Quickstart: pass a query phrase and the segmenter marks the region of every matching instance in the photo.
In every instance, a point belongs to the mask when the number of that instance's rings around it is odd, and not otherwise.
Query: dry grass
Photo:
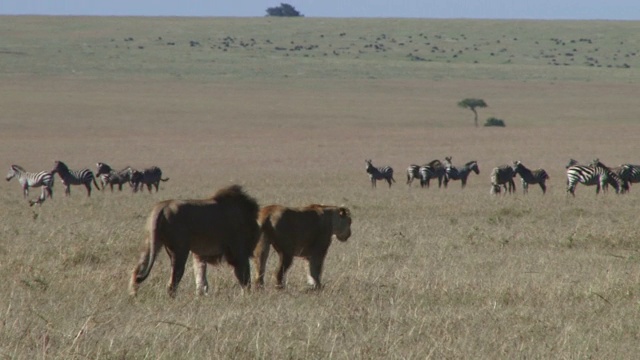
[[[634,358],[640,333],[637,320],[640,273],[638,269],[638,191],[620,197],[610,193],[595,197],[595,189],[579,185],[574,199],[565,195],[564,165],[571,156],[585,162],[597,156],[607,164],[638,161],[635,83],[544,81],[530,83],[504,80],[302,79],[215,80],[73,76],[5,75],[0,84],[0,158],[5,167],[17,162],[28,170],[50,169],[58,158],[73,168],[91,167],[100,160],[116,167],[159,165],[170,178],[158,194],[96,193],[89,199],[81,188],[73,187],[68,199],[57,181],[53,199],[39,208],[28,207],[15,181],[0,184],[2,231],[0,251],[0,358],[41,358],[294,358],[384,359],[445,358]],[[193,275],[188,271],[174,300],[165,295],[170,266],[164,253],[135,299],[128,298],[127,282],[142,245],[144,221],[153,204],[161,199],[203,197],[230,183],[240,183],[263,204],[303,205],[314,202],[349,205],[354,217],[352,239],[331,246],[324,275],[325,290],[317,293],[306,292],[303,263],[295,261],[286,291],[276,291],[270,277],[265,291],[242,292],[226,265],[209,271],[210,295],[194,297]],[[405,187],[403,170],[411,163],[420,163],[450,155],[457,165],[477,158],[481,175],[472,174],[464,191],[456,181],[449,189]],[[488,180],[491,167],[518,159],[529,167],[544,167],[551,176],[547,196],[531,186],[529,195],[490,197]],[[485,98],[491,108],[481,110],[481,118],[494,115],[507,120],[507,128],[472,128],[472,113],[454,106],[459,99],[470,96]],[[395,167],[397,183],[389,190],[382,183],[373,191],[364,170],[364,158]]]

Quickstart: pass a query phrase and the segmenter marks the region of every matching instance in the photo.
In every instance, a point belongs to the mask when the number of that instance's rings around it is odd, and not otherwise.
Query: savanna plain
[[[0,26],[0,160],[6,172],[13,163],[32,171],[50,170],[57,159],[78,170],[104,161],[115,168],[159,166],[169,180],[154,194],[94,190],[90,198],[83,187],[74,186],[67,198],[57,177],[53,198],[30,208],[15,180],[0,183],[0,359],[206,359],[406,359],[501,358],[624,359],[636,357],[640,335],[640,190],[633,185],[629,194],[595,193],[595,188],[578,184],[575,197],[566,194],[565,165],[571,157],[586,163],[597,157],[608,166],[640,162],[639,82],[640,25],[636,22],[587,22],[355,19],[276,19],[1,17]],[[144,223],[154,203],[168,198],[202,198],[229,184],[241,184],[262,206],[274,203],[295,206],[319,203],[349,206],[353,215],[352,236],[346,243],[333,242],[326,259],[322,291],[307,291],[304,263],[295,259],[285,290],[274,289],[275,254],[269,259],[266,289],[242,291],[227,265],[209,268],[209,295],[196,297],[190,263],[174,300],[165,293],[171,265],[163,251],[136,298],[129,297],[127,285],[145,239]],[[453,181],[448,188],[406,186],[405,168],[451,155],[455,166],[477,159],[481,174],[471,174],[466,189]],[[517,160],[550,173],[546,195],[534,184],[524,196],[518,178],[516,194],[489,195],[491,168]],[[507,127],[473,127],[473,113],[456,105],[462,98],[483,98],[489,106],[478,110],[481,125],[488,116],[504,119]],[[372,190],[363,160],[394,167],[396,183],[390,188],[382,182]],[[40,189],[32,189],[29,198],[37,197]]]

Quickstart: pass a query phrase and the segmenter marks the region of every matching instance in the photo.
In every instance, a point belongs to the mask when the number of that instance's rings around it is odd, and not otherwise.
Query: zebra
[[[129,168],[130,178],[130,183],[133,188],[133,192],[137,192],[138,190],[143,191],[143,185],[146,185],[149,192],[151,193],[153,185],[158,193],[160,181],[166,182],[170,178],[162,178],[162,171],[158,166],[153,166],[140,171]]]
[[[521,163],[521,161],[514,161],[513,165],[513,169],[515,173],[520,175],[524,194],[528,194],[528,184],[539,184],[544,195],[546,192],[546,182],[549,178],[549,176],[545,170],[543,169],[530,170]]]
[[[640,182],[640,165],[626,164],[622,164],[621,166],[615,169],[620,169],[618,172],[612,169],[622,180],[626,186],[626,191],[628,191],[632,183],[636,183]]]
[[[375,188],[377,180],[385,180],[388,184],[390,189],[392,183],[396,181],[393,177],[393,168],[389,166],[377,167],[377,168],[372,165],[372,160],[365,160],[366,164],[366,171],[369,175],[372,187]]]
[[[129,166],[117,172],[111,168],[107,163],[97,162],[97,171],[95,176],[100,178],[102,185],[102,190],[104,190],[108,184],[110,186],[112,193],[114,185],[118,185],[118,190],[122,191],[123,184],[130,183],[132,168]]]
[[[406,171],[407,173],[407,185],[411,186],[412,183],[414,179],[418,178],[419,180],[420,176],[420,171],[419,173],[420,165],[410,164]]]
[[[450,163],[445,169],[444,183],[445,189],[451,180],[461,180],[462,188],[466,186],[468,176],[472,171],[476,174],[479,174],[480,171],[476,160],[467,162],[462,168],[453,167]]]
[[[504,187],[505,191],[511,193],[516,191],[515,183],[513,180],[516,174],[511,166],[507,165],[502,165],[493,169],[490,178],[492,187],[490,193],[495,194],[500,193],[499,188],[501,184]]]
[[[616,192],[619,193],[621,180],[615,173],[605,166],[597,159],[592,162],[592,165],[572,165],[567,168],[567,192],[571,193],[571,195],[575,196],[575,188],[578,182],[588,186],[596,185],[596,194],[599,194],[601,188],[603,188],[607,183],[613,186]]]
[[[52,198],[54,181],[52,172],[42,171],[36,173],[28,172],[20,166],[13,164],[10,168],[6,178],[7,182],[16,176],[23,190],[23,197],[27,199],[30,187],[42,187],[40,197],[35,201],[29,201],[31,207],[35,204],[41,205],[45,201],[46,197]]]
[[[419,172],[421,183],[421,187],[429,187],[431,179],[436,178],[438,179],[438,183],[439,189],[442,185],[443,179],[445,175],[445,168],[440,160],[435,159],[419,168]],[[450,157],[446,159],[451,159]]]
[[[92,182],[98,190],[101,190],[92,171],[86,168],[78,170],[70,170],[64,162],[56,160],[55,165],[52,171],[52,174],[58,173],[63,185],[65,186],[65,195],[70,197],[70,185],[84,185],[87,190],[87,194],[90,198],[92,188],[91,187]]]

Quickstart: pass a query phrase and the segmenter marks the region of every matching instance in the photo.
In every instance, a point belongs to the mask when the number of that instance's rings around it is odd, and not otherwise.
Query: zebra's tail
[[[169,178],[165,178],[165,179],[160,178],[161,181],[165,182],[169,180]]]
[[[148,277],[153,266],[158,252],[162,246],[160,238],[160,231],[163,209],[165,207],[155,207],[148,219],[147,224],[148,236],[146,240],[146,248],[142,253],[138,265],[134,268],[130,284],[130,296],[136,296],[139,285]]]

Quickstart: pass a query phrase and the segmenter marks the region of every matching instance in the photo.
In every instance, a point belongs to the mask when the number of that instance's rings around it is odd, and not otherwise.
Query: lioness
[[[152,268],[158,251],[164,246],[171,260],[172,271],[168,287],[169,296],[174,297],[178,285],[183,275],[186,262],[190,251],[194,254],[194,268],[197,294],[205,294],[208,289],[206,274],[207,263],[214,265],[219,263],[224,258],[234,269],[235,276],[243,287],[250,286],[250,257],[259,237],[259,229],[256,219],[260,208],[255,200],[246,194],[240,186],[234,185],[220,190],[212,198],[197,200],[168,200],[157,203],[152,210],[147,222],[148,237],[145,242],[146,248],[133,272],[130,284],[130,295],[135,295],[139,286],[148,276]]]
[[[261,235],[254,252],[254,261],[257,272],[255,284],[261,288],[264,284],[265,268],[271,244],[280,257],[279,267],[275,274],[278,288],[284,287],[285,274],[291,265],[294,256],[303,258],[307,261],[308,269],[308,283],[314,289],[322,288],[320,279],[324,260],[328,250],[333,234],[341,241],[345,241],[351,236],[351,217],[349,209],[344,207],[315,205],[299,208],[293,208],[276,205],[265,206],[261,209],[258,218],[261,231]]]

